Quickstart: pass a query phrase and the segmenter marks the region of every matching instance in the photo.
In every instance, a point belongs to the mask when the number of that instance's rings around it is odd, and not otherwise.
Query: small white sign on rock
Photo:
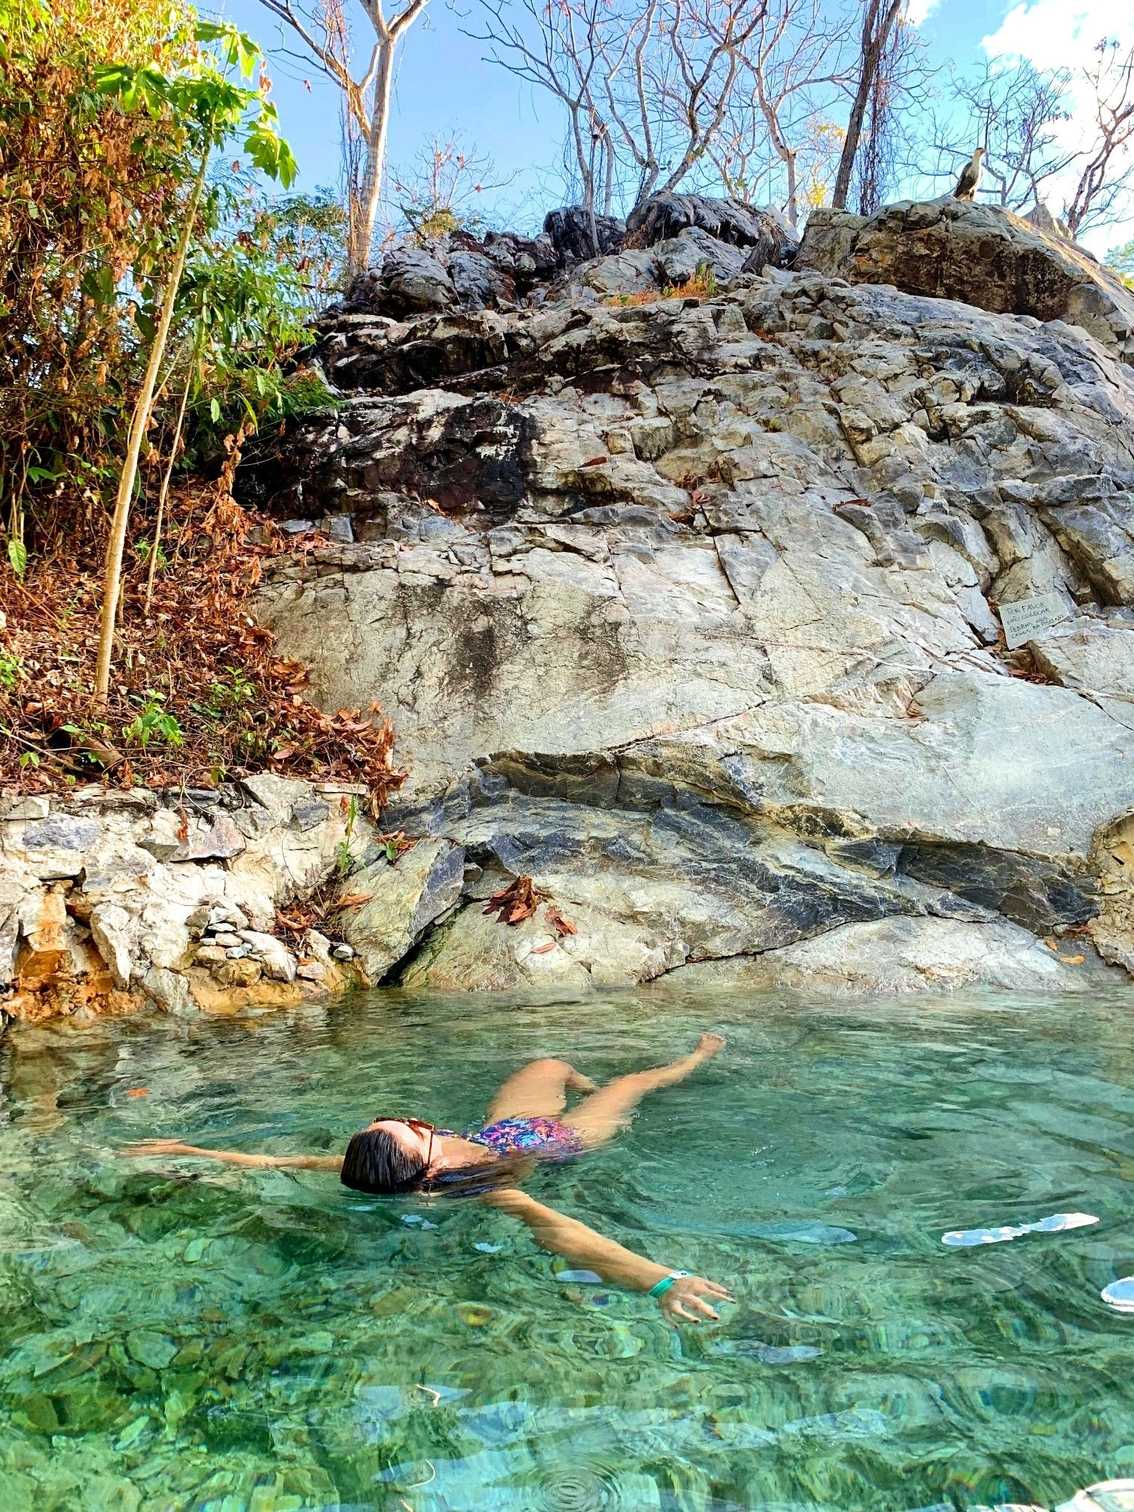
[[[1068,612],[1063,598],[1058,593],[1049,593],[998,605],[1008,649],[1015,649],[1038,637],[1042,632],[1066,617]]]

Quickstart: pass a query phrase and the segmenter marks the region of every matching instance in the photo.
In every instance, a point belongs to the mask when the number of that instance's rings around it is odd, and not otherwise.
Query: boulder
[[[254,1003],[298,1001],[296,961],[272,931],[277,907],[325,883],[342,863],[344,844],[360,852],[372,844],[374,831],[367,820],[344,809],[342,788],[323,789],[266,772],[222,791],[124,795],[98,789],[11,807],[0,823],[0,990],[7,990],[3,1011],[19,1019],[82,1011],[125,1011],[145,1004],[175,1014]],[[320,985],[341,986],[358,977],[336,965]]]
[[[672,975],[673,984],[690,989],[733,987],[866,994],[940,993],[974,986],[1010,992],[1095,992],[1108,984],[1121,985],[1123,974],[1104,965],[1092,949],[1049,950],[1023,930],[1006,923],[976,924],[939,919],[898,918],[847,926],[780,951],[750,959],[688,966]]]
[[[596,214],[592,220],[578,205],[553,210],[547,214],[543,223],[543,233],[553,247],[560,266],[565,266],[616,250],[621,246],[625,231],[625,224],[617,218]]]
[[[770,263],[780,268],[789,265],[798,248],[798,238],[779,212],[769,207],[754,207],[734,198],[713,198],[701,195],[667,193],[652,196],[633,212],[627,222],[628,244],[648,246],[677,237],[688,229],[700,230],[714,241],[745,249],[746,271],[759,272]]]
[[[868,218],[830,209],[815,210],[809,218],[795,265],[854,282],[891,285],[906,292],[963,302],[993,312],[1032,316],[1041,321],[1064,321],[1081,327],[1103,345],[1127,361],[1134,361],[1134,293],[1056,229],[1047,229],[1000,208],[946,198],[929,202],[903,202],[888,206]]]
[[[444,838],[423,839],[392,863],[383,855],[352,875],[346,889],[351,894],[362,894],[366,900],[343,911],[337,922],[341,932],[358,957],[372,982],[381,982],[391,967],[401,961],[421,938],[428,927],[460,898],[463,878],[464,849]]]
[[[745,265],[745,252],[731,244],[717,239],[698,227],[684,229],[675,237],[656,244],[652,250],[660,271],[660,278],[667,284],[682,284],[709,269],[715,282],[723,284],[735,277]]]
[[[371,307],[379,313],[399,319],[406,315],[451,308],[457,301],[457,292],[443,261],[424,248],[409,246],[390,251],[383,259],[369,301]]]

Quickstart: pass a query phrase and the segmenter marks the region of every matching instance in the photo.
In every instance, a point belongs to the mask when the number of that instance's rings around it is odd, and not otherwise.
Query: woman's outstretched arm
[[[276,1156],[217,1150],[192,1146],[173,1139],[155,1139],[124,1147],[120,1153],[129,1157],[142,1157],[162,1155],[188,1156],[248,1167],[267,1168],[314,1169],[340,1172],[343,1156],[296,1155],[292,1156]]]
[[[647,1291],[672,1273],[671,1269],[650,1261],[574,1219],[540,1203],[519,1189],[509,1188],[485,1194],[480,1200],[524,1222],[539,1245],[599,1274],[607,1281],[634,1290]],[[680,1317],[695,1322],[701,1321],[697,1314],[717,1321],[719,1315],[705,1298],[733,1300],[724,1286],[697,1276],[679,1278],[658,1300],[662,1311],[669,1319]]]

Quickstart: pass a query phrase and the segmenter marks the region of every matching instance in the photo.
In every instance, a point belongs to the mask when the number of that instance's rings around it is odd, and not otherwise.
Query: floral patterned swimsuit
[[[576,1131],[558,1119],[547,1116],[520,1116],[502,1119],[459,1136],[486,1147],[499,1156],[526,1155],[549,1160],[568,1160],[582,1153],[584,1146]],[[437,1133],[451,1135],[454,1131],[438,1129]]]
[[[546,1159],[566,1160],[580,1154],[584,1147],[576,1131],[558,1119],[547,1116],[518,1116],[499,1120],[464,1136],[472,1142],[484,1145],[498,1155],[527,1154]]]

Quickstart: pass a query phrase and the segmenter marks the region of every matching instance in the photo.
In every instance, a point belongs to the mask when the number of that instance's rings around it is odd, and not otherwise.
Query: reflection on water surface
[[[388,1509],[589,1512],[593,1509],[950,1509],[1014,1502],[1053,1508],[1093,1481],[1134,1474],[1134,1282],[1134,1151],[1133,994],[1094,1003],[992,998],[825,1008],[744,994],[700,999],[656,992],[575,1003],[369,994],[327,1008],[241,1021],[123,1023],[11,1035],[0,1052],[0,1493],[3,1508]],[[381,1201],[345,1191],[330,1177],[116,1158],[122,1143],[158,1135],[274,1152],[331,1151],[381,1107],[471,1126],[499,1081],[525,1058],[564,1053],[597,1079],[681,1053],[709,1025],[729,1035],[729,1050],[691,1081],[652,1098],[616,1146],[534,1178],[533,1193],[662,1262],[723,1280],[738,1294],[720,1325],[671,1332],[649,1300],[620,1292],[538,1250],[525,1230],[475,1202]],[[1011,1242],[942,1243],[943,1236],[1003,1229]]]

